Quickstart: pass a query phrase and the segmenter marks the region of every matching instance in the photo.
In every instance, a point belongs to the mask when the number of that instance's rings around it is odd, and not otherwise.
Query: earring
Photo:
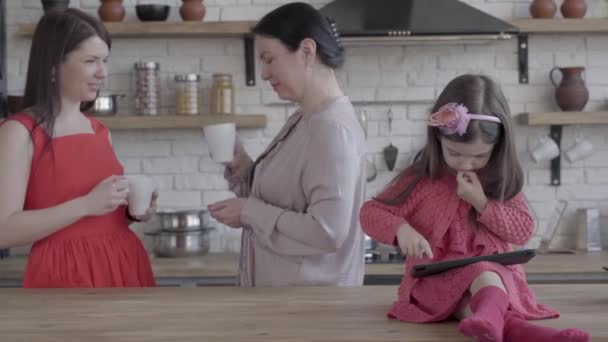
[[[56,81],[55,73],[55,69],[53,68],[51,72],[51,83],[55,83]]]

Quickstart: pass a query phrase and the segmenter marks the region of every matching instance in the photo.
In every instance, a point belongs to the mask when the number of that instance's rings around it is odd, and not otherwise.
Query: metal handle
[[[362,110],[360,117],[361,124],[364,131],[364,135],[366,140],[367,140],[368,134],[368,123],[367,112],[366,110]]]
[[[394,115],[392,111],[392,108],[389,108],[388,113],[388,122],[389,134],[389,138],[392,137],[392,123]]]
[[[554,87],[558,87],[558,85],[556,81],[554,79],[553,75],[555,70],[559,70],[561,68],[557,67],[555,67],[551,69],[550,74],[549,76],[550,80],[554,86]]]

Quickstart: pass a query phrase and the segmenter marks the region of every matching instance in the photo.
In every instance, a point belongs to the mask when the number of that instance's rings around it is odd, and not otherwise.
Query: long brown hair
[[[70,8],[64,11],[56,10],[47,12],[38,23],[32,41],[30,52],[23,104],[23,108],[30,112],[38,125],[44,128],[48,135],[52,137],[56,118],[61,109],[61,92],[60,87],[61,81],[60,66],[65,60],[67,55],[78,48],[82,42],[96,35],[106,42],[110,49],[111,41],[109,34],[103,24],[94,17],[74,8]],[[81,103],[81,110],[84,111],[91,107],[92,102]]]
[[[388,185],[387,189],[395,186],[402,185],[403,189],[392,189],[389,196],[386,190],[375,199],[390,205],[397,205],[403,203],[422,178],[439,179],[447,168],[442,151],[440,137],[446,138],[451,141],[462,142],[472,142],[479,138],[486,143],[495,144],[491,157],[486,166],[478,172],[481,181],[487,196],[492,199],[502,201],[511,199],[522,190],[524,182],[523,170],[517,157],[513,137],[513,125],[508,104],[499,85],[487,76],[465,74],[450,81],[438,98],[432,110],[432,114],[448,103],[457,103],[466,106],[470,113],[476,113],[495,116],[501,120],[502,124],[495,123],[490,121],[472,120],[469,125],[466,133],[461,136],[456,133],[451,135],[446,135],[436,127],[427,126],[427,142],[418,159],[403,171]]]

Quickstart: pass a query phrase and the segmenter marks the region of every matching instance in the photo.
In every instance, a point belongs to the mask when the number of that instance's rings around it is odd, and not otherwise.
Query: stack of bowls
[[[164,210],[157,213],[160,222],[159,229],[155,232],[145,234],[154,237],[154,254],[159,257],[180,257],[199,256],[207,254],[210,248],[210,232],[213,228],[209,224],[209,215],[207,211],[203,209],[196,209],[192,210]]]

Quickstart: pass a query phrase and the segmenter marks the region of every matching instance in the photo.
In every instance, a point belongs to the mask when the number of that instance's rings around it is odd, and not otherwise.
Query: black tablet
[[[413,267],[411,273],[413,277],[423,277],[439,273],[458,267],[464,266],[478,262],[483,261],[495,262],[507,266],[505,265],[521,264],[526,263],[536,255],[536,249],[527,249],[505,253],[497,253],[489,255],[466,258],[427,264],[421,264]]]

